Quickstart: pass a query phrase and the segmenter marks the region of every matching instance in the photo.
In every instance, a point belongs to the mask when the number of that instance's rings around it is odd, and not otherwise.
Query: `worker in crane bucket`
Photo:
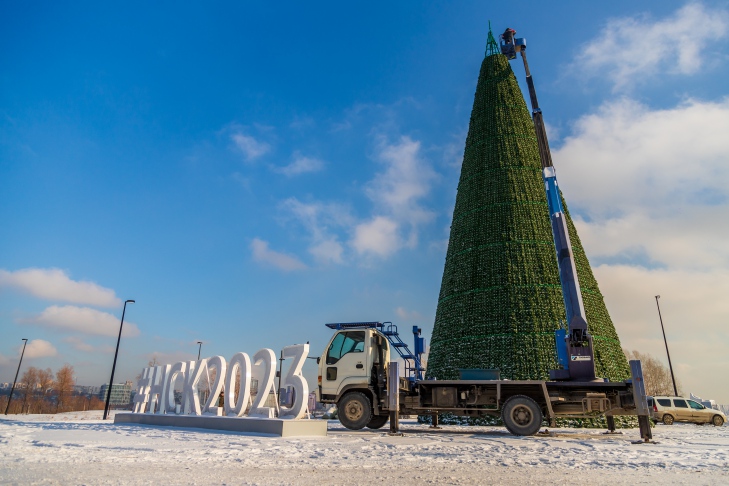
[[[513,38],[516,33],[515,29],[507,28],[501,36],[506,43],[514,44],[513,43]]]

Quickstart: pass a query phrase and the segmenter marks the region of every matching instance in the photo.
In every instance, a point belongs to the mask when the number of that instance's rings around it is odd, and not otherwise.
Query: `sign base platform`
[[[327,436],[327,420],[291,420],[245,417],[200,416],[190,415],[131,413],[116,413],[114,420],[114,424],[134,424],[158,426],[208,429],[260,434],[283,437],[304,436]]]

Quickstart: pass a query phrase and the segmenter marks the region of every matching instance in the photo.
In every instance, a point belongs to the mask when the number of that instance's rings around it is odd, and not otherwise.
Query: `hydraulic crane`
[[[552,160],[542,113],[538,103],[534,83],[527,60],[526,51],[526,40],[522,38],[515,38],[516,30],[507,28],[500,38],[501,51],[510,60],[516,59],[518,52],[522,56],[532,109],[532,115],[539,151],[559,271],[568,329],[557,329],[555,335],[558,361],[562,369],[550,370],[550,379],[572,381],[596,381],[593,345],[593,340],[588,331],[588,326],[572,249],[555,170]]]

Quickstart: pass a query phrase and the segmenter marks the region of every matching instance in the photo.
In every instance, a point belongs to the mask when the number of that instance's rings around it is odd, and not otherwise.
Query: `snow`
[[[404,436],[389,436],[387,426],[377,431],[349,431],[335,421],[329,421],[329,436],[286,438],[133,425],[114,425],[111,420],[103,421],[98,411],[51,415],[13,415],[0,418],[0,484],[300,484],[304,485],[401,483],[409,485],[426,484],[536,484],[584,481],[593,484],[729,484],[729,427],[698,426],[693,424],[657,425],[652,431],[657,444],[630,444],[640,437],[637,429],[626,430],[623,435],[604,435],[600,429],[553,429],[547,436],[515,437],[498,427],[444,426],[438,431],[410,420],[401,421]]]

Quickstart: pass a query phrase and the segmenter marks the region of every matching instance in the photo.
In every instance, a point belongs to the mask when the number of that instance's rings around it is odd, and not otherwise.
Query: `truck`
[[[596,376],[593,343],[589,330],[554,166],[552,162],[545,128],[526,54],[526,39],[514,37],[516,32],[508,27],[500,37],[500,51],[510,60],[516,59],[518,52],[522,56],[532,109],[532,117],[537,139],[568,328],[555,330],[556,353],[559,369],[549,370],[549,380],[502,380],[498,370],[459,370],[459,380],[440,380],[424,376],[422,358],[425,348],[420,328],[414,326],[414,351],[401,338],[396,325],[389,322],[355,322],[326,324],[335,331],[318,363],[318,391],[320,402],[337,404],[339,421],[348,429],[359,430],[363,428],[378,429],[402,415],[430,415],[436,426],[439,414],[446,413],[462,417],[498,416],[512,434],[523,436],[536,435],[545,419],[552,425],[560,417],[596,417],[605,414],[609,431],[615,432],[615,415],[637,415],[642,439],[649,442],[652,437],[640,360],[631,361],[631,380],[612,382]],[[404,365],[404,376],[393,377],[392,368],[398,369],[400,361],[390,361],[398,354]]]
[[[477,418],[487,416],[500,417],[510,433],[521,436],[534,435],[539,431],[544,420],[553,423],[556,418],[580,417],[585,418],[606,415],[609,429],[615,431],[614,415],[639,415],[642,439],[651,440],[645,391],[642,385],[642,375],[639,361],[631,361],[632,379],[620,382],[569,380],[501,380],[497,370],[460,370],[460,380],[424,379],[420,361],[421,353],[412,353],[399,337],[397,326],[387,322],[327,323],[335,331],[319,360],[318,395],[321,403],[337,404],[339,422],[350,430],[382,428],[395,412],[399,415],[427,415],[437,424],[439,414],[448,413],[456,416]],[[388,370],[397,354],[403,359],[405,372],[394,385],[388,378]],[[390,409],[392,392],[398,393],[398,410]],[[413,332],[417,343],[421,329],[415,326]]]

